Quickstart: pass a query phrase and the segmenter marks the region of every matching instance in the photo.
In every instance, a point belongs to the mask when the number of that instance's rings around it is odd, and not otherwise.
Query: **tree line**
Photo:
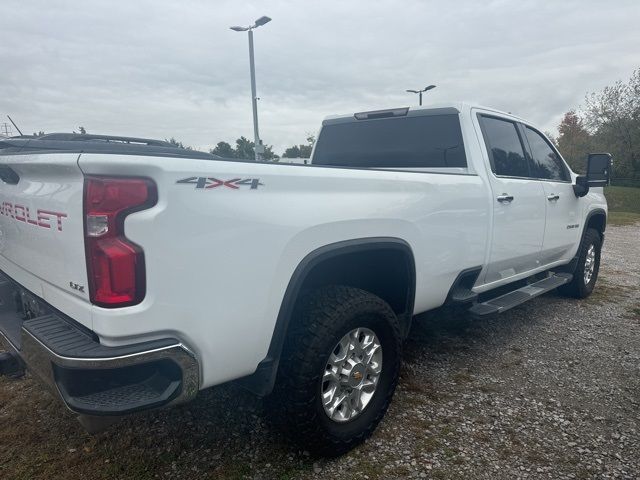
[[[247,159],[254,159],[254,149],[255,143],[242,136],[235,141],[235,145],[233,146],[227,142],[223,141],[218,142],[214,148],[209,150],[210,153],[224,158]],[[306,144],[296,145],[286,148],[281,157],[274,153],[273,146],[265,145],[265,150],[262,155],[265,160],[277,161],[281,158],[310,158],[312,149],[316,138],[312,135],[307,135]],[[190,150],[192,148],[173,138],[165,140],[176,147]]]
[[[607,152],[613,155],[612,183],[640,186],[640,69],[636,69],[627,82],[619,81],[605,88],[601,91],[588,94],[582,106],[577,110],[572,110],[566,113],[558,127],[558,136],[553,139],[562,154],[574,171],[584,173],[586,165],[586,156],[591,152]]]

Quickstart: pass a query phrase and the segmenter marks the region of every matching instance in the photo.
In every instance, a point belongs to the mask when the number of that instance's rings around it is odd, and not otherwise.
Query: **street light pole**
[[[255,75],[254,53],[253,38],[253,29],[249,29],[248,33],[249,43],[250,68],[251,84],[252,105],[253,115],[254,137],[254,144],[255,160],[258,161],[262,159],[262,155],[264,151],[259,135],[257,104],[257,99]]]
[[[415,93],[419,95],[419,105],[422,106],[422,103],[423,93],[436,87],[435,85],[430,85],[420,90],[406,90],[406,92],[413,93]]]
[[[229,28],[235,31],[248,31],[249,49],[250,71],[252,103],[254,133],[254,148],[255,160],[258,161],[262,159],[262,155],[264,152],[264,147],[259,136],[257,105],[257,99],[255,73],[254,51],[253,34],[253,29],[254,29],[271,21],[271,18],[264,16],[256,20],[253,26],[245,27],[234,26]]]

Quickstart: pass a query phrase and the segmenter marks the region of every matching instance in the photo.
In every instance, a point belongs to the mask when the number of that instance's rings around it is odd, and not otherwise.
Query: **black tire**
[[[572,281],[565,285],[559,288],[560,293],[566,296],[581,299],[588,297],[592,292],[595,286],[597,279],[599,270],[602,244],[602,237],[598,231],[590,228],[585,233],[579,249],[578,261],[574,272]],[[585,273],[587,256],[589,251],[593,247],[595,255],[595,261],[592,275],[589,281],[585,283]]]
[[[281,359],[278,379],[271,403],[281,409],[280,416],[288,425],[290,432],[302,447],[318,455],[334,456],[342,454],[365,440],[374,430],[384,415],[389,405],[398,381],[402,345],[400,325],[394,312],[384,300],[368,292],[355,288],[340,286],[329,286],[314,290],[303,296],[297,306]],[[365,328],[373,331],[380,341],[383,356],[382,367],[375,392],[361,413],[346,422],[338,422],[331,419],[324,409],[321,396],[323,374],[329,357],[340,340],[355,328]]]

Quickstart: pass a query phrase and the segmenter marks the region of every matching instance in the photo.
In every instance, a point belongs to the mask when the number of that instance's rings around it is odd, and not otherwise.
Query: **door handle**
[[[547,199],[550,201],[555,201],[559,200],[560,196],[557,194],[551,194],[547,196]]]
[[[511,203],[514,199],[514,197],[510,195],[506,194],[503,193],[503,194],[497,197],[497,201],[501,203]]]

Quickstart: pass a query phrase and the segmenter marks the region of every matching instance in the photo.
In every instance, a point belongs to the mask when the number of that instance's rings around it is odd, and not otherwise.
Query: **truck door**
[[[579,205],[579,200],[574,193],[568,168],[560,156],[547,139],[538,131],[523,124],[522,131],[527,142],[532,162],[533,175],[540,179],[543,188],[546,207],[546,224],[540,261],[543,266],[559,260],[570,258],[573,254],[582,227],[579,223],[580,214]]]
[[[540,253],[544,238],[546,201],[542,183],[532,178],[530,161],[526,157],[523,139],[516,122],[501,117],[479,114],[479,120],[487,151],[490,165],[489,179],[493,196],[493,229],[489,260],[484,283],[491,283],[501,281],[536,268],[540,265]]]

